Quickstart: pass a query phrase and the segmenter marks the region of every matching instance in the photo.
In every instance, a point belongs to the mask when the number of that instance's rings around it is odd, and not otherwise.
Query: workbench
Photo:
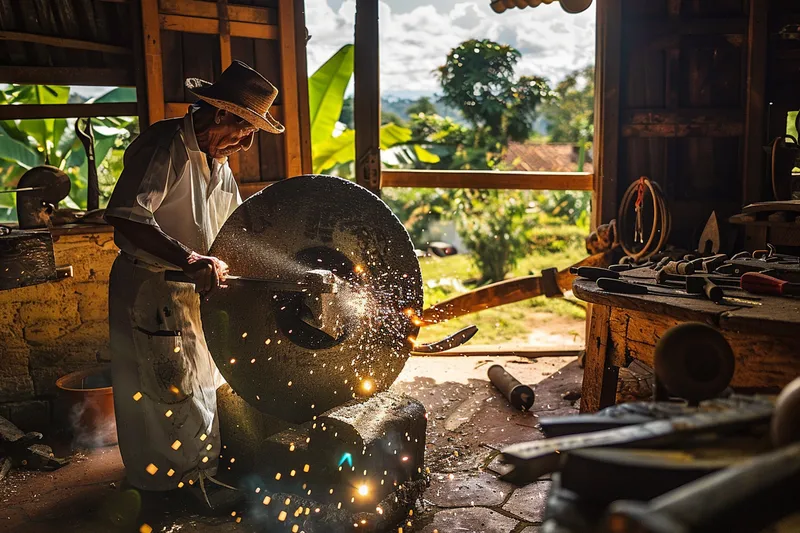
[[[595,282],[584,278],[577,278],[572,285],[575,297],[590,303],[581,404],[581,412],[593,412],[616,403],[619,368],[638,360],[652,367],[655,346],[661,336],[670,328],[682,322],[694,321],[706,323],[718,329],[732,346],[736,363],[731,388],[752,391],[756,390],[771,391],[784,386],[800,374],[800,298],[758,296],[760,305],[750,307],[727,304],[719,305],[705,299],[682,298],[669,296],[617,294],[600,289]],[[741,298],[753,296],[738,290],[730,290],[725,295]]]

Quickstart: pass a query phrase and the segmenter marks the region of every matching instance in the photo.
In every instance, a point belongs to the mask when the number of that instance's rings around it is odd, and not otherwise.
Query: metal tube
[[[521,383],[504,369],[501,365],[495,364],[488,369],[488,376],[493,385],[505,396],[514,408],[522,410],[528,410],[533,406],[535,398],[535,393],[531,387]]]

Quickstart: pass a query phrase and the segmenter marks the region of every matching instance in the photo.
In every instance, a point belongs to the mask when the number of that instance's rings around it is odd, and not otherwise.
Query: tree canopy
[[[548,132],[552,142],[579,142],[593,141],[594,106],[594,66],[588,66],[570,73],[556,87],[556,98],[542,106],[542,113],[548,123]]]
[[[515,67],[521,56],[520,52],[511,46],[503,45],[487,39],[477,40],[472,39],[464,42],[449,52],[444,65],[437,69],[439,80],[443,90],[442,100],[458,109],[475,129],[503,142],[508,139],[523,141],[529,137],[539,104],[551,98],[552,94],[546,79],[533,76],[516,77]]]

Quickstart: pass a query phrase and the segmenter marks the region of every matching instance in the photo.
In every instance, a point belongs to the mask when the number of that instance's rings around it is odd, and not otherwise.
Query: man
[[[216,388],[224,383],[209,352],[201,325],[199,296],[219,287],[228,271],[224,261],[206,254],[226,219],[242,202],[226,158],[251,146],[258,129],[277,134],[285,128],[268,113],[278,90],[257,72],[241,62],[234,62],[213,84],[197,79],[187,79],[186,86],[201,100],[182,118],[164,120],[150,126],[126,150],[123,170],[104,215],[115,230],[115,242],[121,250],[110,274],[109,299],[113,386],[119,444],[129,484],[142,491],[164,491],[182,487],[209,503],[209,497],[223,490],[206,482],[213,479],[221,450],[216,413]],[[165,281],[165,270],[182,270],[194,281],[194,285]]]

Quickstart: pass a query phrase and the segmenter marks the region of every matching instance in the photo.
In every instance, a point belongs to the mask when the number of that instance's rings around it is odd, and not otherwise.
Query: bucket
[[[110,366],[105,365],[71,373],[59,378],[56,382],[62,405],[67,414],[77,444],[90,447],[98,447],[112,445],[117,443],[117,437]]]

